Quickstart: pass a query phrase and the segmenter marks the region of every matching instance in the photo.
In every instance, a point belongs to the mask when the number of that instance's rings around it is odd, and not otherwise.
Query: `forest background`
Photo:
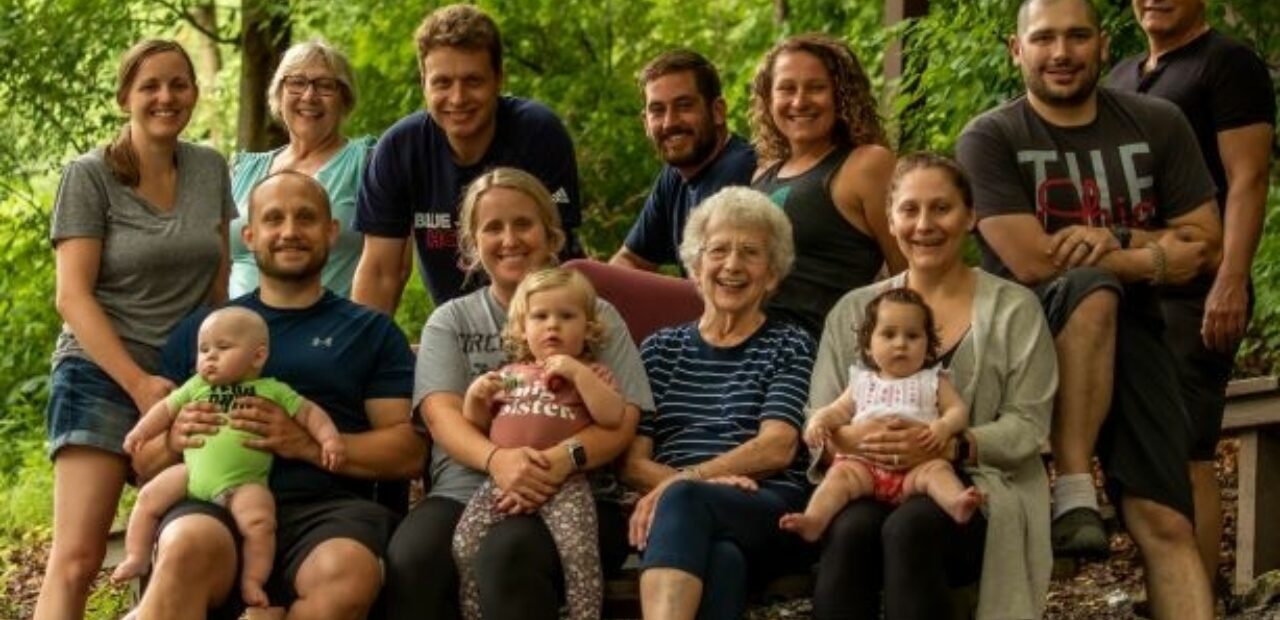
[[[48,392],[49,354],[60,324],[53,306],[53,255],[48,239],[49,214],[61,167],[74,155],[106,142],[124,120],[112,98],[118,57],[137,39],[148,36],[175,37],[185,44],[197,63],[202,96],[185,138],[212,145],[229,156],[240,150],[259,150],[281,143],[284,133],[266,117],[264,92],[279,52],[292,43],[321,36],[349,53],[356,73],[360,103],[344,127],[347,136],[378,135],[399,118],[423,106],[412,33],[425,14],[443,2],[383,0],[0,0],[0,318],[0,566],[0,584],[20,568],[4,562],[6,548],[48,541],[51,519],[51,468],[44,452],[44,407]],[[583,242],[592,255],[605,259],[617,248],[638,211],[660,164],[643,133],[637,71],[658,52],[681,45],[706,54],[721,70],[733,130],[746,136],[749,84],[763,53],[783,36],[817,30],[844,38],[856,52],[881,98],[882,114],[900,153],[925,148],[949,153],[967,119],[1022,92],[1020,80],[1005,50],[1017,3],[1011,0],[931,0],[928,15],[886,25],[885,1],[867,0],[484,0],[478,4],[497,19],[506,45],[506,92],[542,101],[563,118],[576,145],[584,202]],[[1236,371],[1242,374],[1275,373],[1280,349],[1280,196],[1273,173],[1263,241],[1254,269],[1258,307]],[[1271,0],[1216,0],[1209,3],[1212,24],[1258,49],[1276,76],[1280,67],[1280,4]],[[1127,0],[1098,2],[1112,43],[1111,61],[1144,49]],[[432,307],[415,275],[396,319],[413,339]],[[113,617],[122,602],[118,590],[95,593],[90,617]],[[902,79],[886,79],[885,58],[896,44],[902,51]],[[18,617],[19,611],[0,590],[0,617]]]

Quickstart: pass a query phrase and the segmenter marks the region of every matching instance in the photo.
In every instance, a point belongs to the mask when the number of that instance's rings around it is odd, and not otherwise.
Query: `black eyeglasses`
[[[329,77],[308,78],[304,75],[285,75],[282,80],[283,87],[291,95],[303,95],[309,87],[313,87],[316,95],[327,97],[336,95],[339,91],[340,83],[337,79]]]

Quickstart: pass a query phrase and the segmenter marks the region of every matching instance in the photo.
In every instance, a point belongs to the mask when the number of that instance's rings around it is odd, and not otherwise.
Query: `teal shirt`
[[[339,223],[339,236],[322,274],[322,284],[345,299],[351,296],[353,276],[363,248],[363,235],[353,228],[356,209],[356,197],[366,163],[375,141],[373,137],[367,136],[350,140],[314,175],[328,192],[333,216]],[[231,188],[238,215],[231,223],[230,238],[231,269],[229,292],[232,299],[251,292],[258,287],[258,269],[253,255],[242,240],[241,231],[247,221],[249,193],[255,184],[269,174],[273,160],[282,151],[282,147],[273,151],[257,153],[244,152],[237,154],[233,163]]]

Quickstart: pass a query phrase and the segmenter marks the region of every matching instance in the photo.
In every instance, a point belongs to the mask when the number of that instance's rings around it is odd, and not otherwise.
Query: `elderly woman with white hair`
[[[229,291],[232,298],[252,292],[258,284],[258,266],[251,251],[244,244],[240,232],[248,220],[248,197],[255,184],[273,172],[290,169],[313,176],[328,192],[333,218],[339,222],[339,238],[332,248],[322,275],[322,285],[341,296],[350,297],[354,272],[363,248],[363,235],[352,227],[356,206],[356,196],[367,159],[374,143],[372,136],[348,140],[341,132],[341,124],[356,106],[356,87],[350,64],[344,54],[326,42],[315,40],[293,45],[285,52],[268,88],[267,99],[271,113],[288,131],[289,143],[268,152],[241,152],[234,158],[232,169],[232,192],[239,214],[231,224],[230,247],[232,264]]]
[[[778,517],[803,505],[809,492],[804,473],[806,458],[798,448],[815,345],[806,332],[793,324],[768,318],[762,308],[794,262],[793,230],[786,216],[764,194],[745,188],[727,188],[708,199],[690,215],[679,252],[705,303],[704,313],[696,322],[659,331],[644,342],[641,353],[657,409],[643,418],[624,465],[624,481],[644,493],[630,523],[630,542],[642,550],[641,601],[645,618],[741,617],[746,606],[748,574],[785,564],[795,540],[778,530]]]

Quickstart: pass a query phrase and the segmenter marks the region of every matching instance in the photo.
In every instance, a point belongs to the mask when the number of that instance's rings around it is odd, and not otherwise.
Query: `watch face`
[[[570,455],[575,467],[579,469],[585,467],[587,459],[585,449],[582,445],[575,445],[570,448]]]

